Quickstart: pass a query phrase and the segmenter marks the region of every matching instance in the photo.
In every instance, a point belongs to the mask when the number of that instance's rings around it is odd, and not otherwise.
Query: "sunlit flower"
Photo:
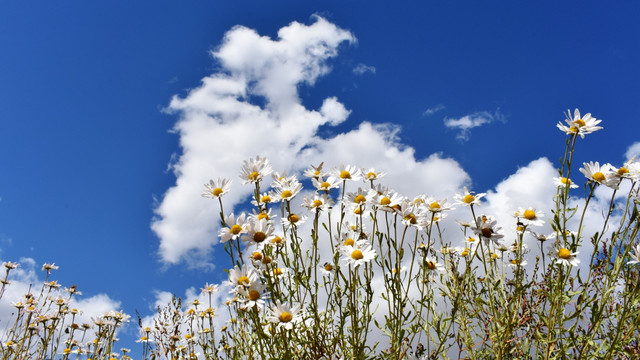
[[[19,265],[19,264],[14,262],[8,261],[6,262],[4,262],[3,265],[6,269],[16,269]]]
[[[530,207],[526,209],[520,208],[516,211],[515,216],[521,220],[525,225],[529,225],[540,226],[544,225],[544,220],[540,219],[545,216],[541,211],[537,211],[534,207]]]
[[[225,217],[225,222],[226,226],[222,228],[219,233],[221,243],[224,243],[230,240],[234,240],[243,234],[247,232],[248,226],[245,221],[245,213],[240,214],[237,218],[232,213]]]
[[[374,168],[364,169],[365,168],[361,169],[361,173],[364,181],[372,181],[377,180],[383,178],[386,174],[386,172],[382,171],[376,171]]]
[[[339,168],[334,170],[332,174],[336,178],[343,180],[341,181],[350,180],[357,181],[362,178],[361,171],[352,165],[343,165],[341,164]]]
[[[628,265],[640,264],[640,244],[637,244],[633,250],[633,251],[634,252],[630,253],[631,261],[627,262]]]
[[[328,192],[332,189],[335,188],[339,188],[341,184],[341,180],[340,179],[335,177],[336,176],[330,176],[324,180],[323,177],[315,178],[312,179],[312,183],[318,192],[321,191]]]
[[[618,187],[619,182],[614,175],[613,168],[609,163],[601,165],[597,162],[590,162],[588,163],[583,163],[584,167],[579,169],[590,181],[593,181],[599,184],[614,188]]]
[[[310,164],[311,168],[304,171],[303,175],[310,178],[315,179],[313,178],[317,179],[323,177],[325,174],[322,169],[325,162],[321,162],[317,167]]]
[[[327,196],[329,195],[325,193],[320,195],[316,194],[312,197],[305,196],[302,202],[302,206],[312,211],[325,211],[331,208],[334,203],[332,199]]]
[[[421,207],[415,206],[407,200],[405,200],[400,207],[402,211],[399,211],[401,218],[402,223],[406,226],[412,226],[421,229],[425,228],[428,224],[426,222],[430,220],[426,216],[426,211]]]
[[[229,270],[229,280],[225,283],[233,288],[244,287],[250,287],[252,283],[258,282],[259,275],[255,268],[246,264],[244,264],[241,269],[236,265],[234,268]]]
[[[329,276],[333,275],[335,267],[334,266],[334,265],[328,262],[326,262],[318,267],[320,270],[324,275]]]
[[[213,293],[218,291],[219,290],[219,286],[216,284],[212,284],[206,283],[202,289],[201,287],[201,293],[204,294],[213,294]]]
[[[376,257],[376,252],[371,246],[368,242],[363,241],[363,242],[358,241],[353,245],[349,245],[340,247],[339,250],[342,256],[341,258],[341,262],[346,265],[353,265],[354,268],[360,265],[368,262],[372,260]]]
[[[243,184],[261,181],[264,177],[272,173],[272,168],[267,159],[263,157],[257,156],[256,157],[248,160],[244,161],[240,174],[241,179],[243,179]]]
[[[446,198],[442,199],[428,198],[425,201],[425,205],[428,210],[433,213],[438,213],[442,211],[451,210],[454,208],[449,204],[448,203]]]
[[[464,192],[461,194],[455,194],[454,196],[455,204],[466,205],[479,205],[480,203],[480,199],[486,195],[486,193],[479,193],[475,194],[468,191],[467,187],[464,187]]]
[[[283,328],[289,330],[293,329],[293,326],[302,321],[302,314],[300,309],[300,305],[298,305],[291,307],[286,303],[282,303],[278,300],[271,309],[271,313],[267,320],[271,323],[277,324],[277,328]]]
[[[247,229],[247,233],[241,236],[241,240],[248,242],[251,244],[260,245],[266,240],[270,239],[273,233],[273,228],[269,222],[265,219],[261,219],[256,221],[250,221]]]
[[[566,248],[551,248],[550,254],[556,261],[565,266],[576,266],[580,263],[580,259],[575,256],[580,252],[572,252]]]
[[[253,209],[251,214],[247,215],[250,222],[256,222],[262,220],[264,220],[270,223],[275,219],[276,215],[272,215],[272,209],[265,210],[258,212],[254,209]]]
[[[289,201],[293,199],[302,189],[302,184],[300,183],[295,178],[292,180],[274,187],[275,191],[270,194],[272,198],[276,201]]]
[[[211,179],[208,184],[204,184],[205,187],[201,195],[204,197],[213,198],[219,198],[230,191],[232,182],[232,180],[224,178],[219,178],[215,181]]]
[[[519,259],[511,259],[508,264],[510,266],[515,268],[527,265],[527,261],[523,259],[517,260]]]
[[[478,226],[472,226],[471,229],[476,234],[480,236],[484,240],[492,240],[496,244],[498,244],[498,240],[505,236],[497,232],[502,228],[497,225],[497,221],[492,217],[485,216],[481,216],[476,219]]]
[[[636,162],[635,163],[635,159],[630,159],[632,160],[626,161],[624,165],[619,168],[612,167],[613,173],[612,177],[620,179],[620,181],[623,179],[630,179],[634,181],[640,180],[640,163]]]
[[[564,187],[568,186],[571,188],[578,188],[578,185],[574,184],[569,178],[563,177],[553,177],[553,182],[556,187]]]
[[[254,282],[247,288],[239,288],[238,293],[242,296],[244,300],[244,304],[241,308],[251,308],[256,306],[262,308],[265,303],[264,298],[266,286],[263,284],[258,282]]]
[[[567,110],[565,122],[566,122],[566,125],[560,122],[556,125],[559,129],[569,135],[580,135],[583,139],[586,134],[589,134],[595,131],[602,129],[602,126],[597,126],[601,121],[594,118],[588,113],[581,117],[579,110],[576,108],[572,117],[569,110]]]
[[[259,202],[254,198],[252,199],[251,204],[255,206],[277,202],[279,200],[277,199],[273,198],[271,193],[266,192],[261,194],[260,193],[259,198],[258,197]]]
[[[295,226],[299,226],[304,223],[307,219],[307,216],[294,213],[289,213],[286,217],[281,219],[282,224],[286,227]]]
[[[59,269],[59,267],[54,264],[56,263],[44,263],[42,267],[42,271],[52,272],[50,271],[55,270]]]
[[[386,189],[383,191],[379,191],[372,189],[368,192],[367,198],[370,199],[371,204],[375,206],[379,209],[384,211],[391,212],[395,210],[395,208],[403,202],[404,197],[394,191]]]

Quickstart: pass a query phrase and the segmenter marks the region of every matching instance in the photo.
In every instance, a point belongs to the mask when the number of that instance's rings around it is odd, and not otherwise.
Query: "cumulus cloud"
[[[477,112],[463,116],[459,118],[444,118],[444,125],[447,127],[458,131],[456,138],[461,141],[467,141],[470,135],[471,129],[497,121],[505,122],[505,117],[500,113],[498,108],[494,114],[484,111]]]
[[[376,68],[373,66],[366,65],[362,63],[359,63],[353,70],[354,73],[358,75],[362,75],[368,72],[375,74],[376,72]]]
[[[222,70],[203,79],[202,84],[183,97],[174,96],[167,110],[180,116],[173,130],[179,135],[182,152],[172,168],[177,178],[176,184],[167,191],[156,208],[151,227],[160,240],[159,255],[163,263],[174,264],[184,260],[192,267],[211,265],[210,250],[217,240],[219,208],[217,202],[199,197],[204,185],[210,178],[225,177],[237,180],[233,190],[224,199],[226,214],[248,198],[252,188],[238,186],[237,175],[243,160],[258,155],[269,157],[275,170],[293,173],[324,160],[329,167],[345,163],[390,170],[390,179],[398,181],[398,190],[413,193],[429,191],[440,192],[452,191],[466,184],[469,178],[456,161],[434,154],[424,159],[416,159],[414,150],[399,143],[397,136],[399,128],[391,125],[363,123],[357,128],[328,139],[321,138],[317,133],[320,126],[341,124],[351,112],[335,97],[325,98],[319,109],[307,109],[301,103],[297,91],[300,84],[312,85],[317,78],[330,70],[327,60],[337,55],[340,44],[356,42],[355,36],[316,16],[311,26],[294,22],[279,30],[277,40],[261,36],[253,30],[238,26],[229,31],[214,55]],[[422,190],[414,188],[419,184]]]
[[[635,157],[637,161],[640,157],[640,142],[636,142],[629,146],[629,147],[626,152],[625,155],[626,160],[630,160],[630,159]]]

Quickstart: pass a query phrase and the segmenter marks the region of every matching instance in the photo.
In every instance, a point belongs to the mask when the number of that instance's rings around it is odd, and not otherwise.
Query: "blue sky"
[[[319,110],[326,99],[334,97],[349,111],[348,117],[311,128],[300,148],[314,144],[324,149],[311,155],[288,154],[300,161],[324,155],[330,167],[351,161],[349,153],[330,150],[342,148],[330,139],[340,135],[380,134],[379,148],[395,149],[416,162],[416,170],[434,155],[446,162],[455,186],[468,185],[479,193],[492,190],[518,170],[545,156],[554,167],[564,148],[564,136],[556,127],[566,110],[577,108],[603,120],[604,129],[579,143],[578,163],[591,160],[621,165],[629,148],[640,140],[635,105],[640,99],[640,26],[637,20],[640,4],[633,2],[553,1],[531,2],[422,2],[312,1],[304,2],[210,1],[137,3],[68,1],[58,2],[2,2],[0,8],[0,261],[34,259],[37,268],[46,261],[60,265],[55,277],[65,285],[77,284],[87,297],[104,294],[127,313],[148,313],[160,290],[184,295],[186,289],[223,279],[224,253],[209,246],[206,239],[192,239],[201,249],[210,249],[205,258],[195,256],[191,247],[161,251],[164,236],[150,225],[171,216],[158,211],[162,204],[171,207],[164,194],[176,187],[175,165],[189,162],[183,146],[218,150],[197,155],[199,160],[211,156],[211,169],[220,170],[207,176],[183,170],[198,195],[203,183],[227,171],[238,188],[240,163],[229,169],[218,169],[223,155],[253,156],[269,145],[255,144],[253,135],[241,132],[229,148],[216,148],[216,134],[204,143],[189,143],[186,132],[175,127],[179,120],[189,126],[189,112],[205,105],[210,99],[187,101],[202,86],[202,78],[231,71],[210,53],[219,50],[226,33],[239,24],[277,42],[279,30],[295,21],[307,27],[317,22],[316,14],[351,37],[336,44],[335,54],[322,61],[331,70],[290,88],[298,91],[299,103],[306,111]],[[210,202],[197,196],[181,201],[195,213],[212,210]],[[474,120],[483,123],[466,131],[445,125]],[[263,106],[266,100],[253,93],[247,101]],[[279,161],[291,171],[308,166]],[[375,159],[364,157],[356,165],[378,164]],[[373,124],[367,133],[361,123]],[[172,108],[172,98],[183,104]],[[185,223],[170,229],[183,230]]]

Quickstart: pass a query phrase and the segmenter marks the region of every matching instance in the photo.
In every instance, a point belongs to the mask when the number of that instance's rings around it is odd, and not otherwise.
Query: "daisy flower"
[[[272,209],[265,210],[258,212],[257,213],[255,209],[253,209],[251,214],[248,215],[248,217],[249,221],[256,222],[256,221],[265,220],[268,222],[272,222],[272,221],[275,217],[276,216],[272,214]]]
[[[368,190],[363,190],[362,188],[358,188],[357,192],[352,192],[347,194],[347,202],[354,205],[363,205],[369,200],[368,196],[370,196],[370,194]]]
[[[312,183],[318,192],[320,191],[329,192],[331,189],[340,187],[341,183],[340,179],[337,178],[333,176],[329,176],[325,181],[323,177],[315,178],[312,179]]]
[[[256,198],[252,199],[251,204],[255,206],[259,206],[262,204],[267,204],[276,202],[278,200],[273,198],[271,193],[266,192],[261,194],[258,198],[259,202],[254,199]]]
[[[385,189],[379,193],[377,190],[371,189],[367,196],[370,200],[371,204],[375,206],[379,209],[384,211],[391,212],[399,205],[404,201],[404,197],[396,192],[391,190]]]
[[[285,227],[298,226],[302,224],[306,221],[307,217],[308,216],[302,216],[294,213],[290,213],[286,218],[282,218],[281,221],[282,223]]]
[[[329,276],[333,275],[334,269],[335,268],[334,265],[328,262],[325,262],[325,263],[319,266],[319,269],[324,275]]]
[[[572,117],[569,110],[567,110],[565,122],[566,122],[566,126],[560,122],[557,125],[557,127],[568,135],[580,135],[583,139],[586,134],[589,134],[595,131],[602,129],[602,126],[597,126],[601,121],[594,118],[588,113],[581,117],[579,110],[576,108]]]
[[[529,233],[535,237],[538,241],[543,242],[548,240],[553,239],[556,237],[556,233],[555,232],[550,234],[537,233],[532,231],[528,231]]]
[[[300,309],[300,305],[298,305],[291,307],[286,303],[282,303],[278,300],[275,305],[272,307],[270,316],[268,317],[268,321],[273,324],[276,324],[278,328],[283,328],[288,330],[292,329],[294,325],[302,321],[302,314]]]
[[[425,204],[428,210],[433,213],[438,213],[442,211],[448,210],[452,210],[453,208],[452,206],[447,203],[447,198],[441,199],[429,198],[425,200]]]
[[[627,262],[628,265],[640,264],[640,244],[637,244],[633,250],[635,251],[632,253],[630,253],[631,261]]]
[[[491,240],[497,245],[499,239],[503,238],[504,235],[496,233],[502,228],[497,225],[497,221],[493,217],[481,216],[477,218],[477,222],[478,226],[472,226],[471,229],[475,234],[479,235],[482,239],[487,241]]]
[[[486,193],[482,193],[474,194],[470,192],[465,186],[463,194],[455,194],[454,196],[455,204],[465,205],[469,206],[474,205],[480,205],[480,199],[486,195]]]
[[[275,191],[271,193],[271,197],[276,201],[289,201],[295,197],[302,189],[302,184],[296,180],[275,186]]]
[[[264,299],[266,286],[263,284],[258,282],[254,282],[247,288],[239,288],[237,293],[242,296],[244,300],[244,305],[241,307],[245,309],[251,308],[257,306],[261,309],[265,303]]]
[[[401,211],[399,211],[401,218],[402,223],[406,226],[411,226],[415,227],[419,229],[423,229],[427,220],[426,216],[426,212],[419,207],[414,206],[407,202],[403,202],[404,205],[401,205]]]
[[[509,261],[508,265],[515,268],[520,267],[527,265],[527,261],[523,259],[522,258],[519,262],[517,259],[513,259]]]
[[[524,225],[529,225],[540,226],[544,225],[544,220],[540,219],[545,216],[541,211],[537,211],[535,208],[531,207],[524,209],[520,207],[514,215],[522,221]]]
[[[225,284],[230,286],[235,289],[239,287],[250,287],[254,283],[258,282],[259,275],[256,269],[251,266],[244,264],[241,269],[237,265],[233,267],[235,268],[229,270],[229,280]]]
[[[376,171],[374,168],[364,169],[365,168],[361,169],[361,174],[363,175],[363,179],[365,182],[368,181],[372,181],[377,180],[383,178],[386,174],[386,172],[382,171]]]
[[[631,180],[636,181],[640,180],[640,163],[633,161],[636,159],[632,159],[628,161],[623,165],[619,168],[612,167],[613,173],[613,177],[617,178],[622,179],[626,178]]]
[[[312,211],[325,211],[329,209],[334,205],[333,200],[328,197],[327,193],[320,195],[316,194],[312,197],[305,196],[302,202],[302,206]]]
[[[42,267],[42,271],[52,272],[50,271],[55,270],[59,269],[59,266],[56,266],[55,263],[44,263]]]
[[[246,233],[248,226],[245,221],[245,213],[240,214],[237,218],[232,213],[225,217],[225,222],[226,226],[221,229],[219,233],[221,243],[224,243],[230,240],[238,238],[242,234]]]
[[[255,158],[244,161],[240,174],[240,178],[243,179],[243,184],[246,184],[254,182],[259,182],[263,178],[273,172],[272,168],[267,159],[263,157],[257,156]]]
[[[446,270],[443,264],[439,263],[435,257],[428,256],[424,258],[423,262],[423,266],[427,273],[442,273]]]
[[[332,175],[337,178],[338,178],[344,181],[349,180],[357,181],[361,179],[362,177],[361,173],[359,169],[352,165],[343,165],[341,164],[339,168],[334,170]]]
[[[208,184],[204,184],[204,189],[201,196],[210,198],[214,199],[219,198],[230,191],[232,182],[232,180],[224,178],[219,178],[215,181],[211,179]]]
[[[322,170],[324,163],[325,162],[321,162],[319,166],[315,167],[317,166],[309,165],[312,167],[309,169],[305,170],[303,174],[304,176],[309,178],[314,179],[322,178],[325,174]]]
[[[613,168],[609,163],[601,165],[597,162],[590,162],[588,163],[583,163],[583,168],[579,169],[589,180],[608,187],[617,188],[619,182],[614,178]]]
[[[571,188],[578,188],[578,185],[575,185],[569,178],[563,177],[553,177],[553,182],[556,187],[564,187],[568,186]]]
[[[339,250],[342,256],[341,259],[342,263],[346,265],[351,265],[355,268],[360,265],[371,261],[376,257],[376,253],[369,243],[365,241],[359,241],[352,245],[348,245],[340,247]]]
[[[216,284],[212,284],[206,283],[202,289],[201,287],[201,293],[204,294],[213,294],[213,293],[218,291],[219,290],[219,286]]]
[[[272,236],[274,230],[270,223],[265,219],[259,219],[261,220],[254,221],[250,221],[245,235],[242,236],[241,239],[250,243],[251,244],[259,245]]]
[[[571,266],[576,266],[580,263],[580,259],[575,256],[580,252],[573,252],[573,253],[569,250],[565,248],[551,248],[550,254],[556,261],[563,265],[568,267]]]

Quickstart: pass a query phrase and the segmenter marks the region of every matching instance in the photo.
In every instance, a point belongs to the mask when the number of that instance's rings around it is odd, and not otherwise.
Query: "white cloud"
[[[362,75],[368,72],[375,74],[376,72],[376,68],[373,66],[366,65],[362,63],[359,63],[353,70],[354,73],[358,75]]]
[[[626,160],[629,160],[635,156],[636,160],[640,160],[640,142],[636,142],[629,146],[629,147],[626,152],[625,155]]]
[[[491,123],[497,120],[504,122],[506,118],[499,112],[499,108],[494,114],[484,111],[477,112],[458,118],[444,118],[444,124],[446,127],[459,130],[456,136],[457,140],[465,141],[469,139],[471,129],[487,124]]]
[[[429,108],[422,113],[423,116],[429,116],[435,114],[435,113],[445,109],[445,106],[441,104],[436,105],[436,106]]]
[[[199,197],[203,186],[210,178],[224,177],[236,179],[243,160],[258,154],[270,158],[274,169],[291,173],[324,161],[328,167],[346,163],[389,170],[389,179],[398,182],[397,190],[415,194],[428,191],[446,193],[459,188],[470,179],[455,161],[435,154],[423,160],[416,160],[414,150],[397,143],[397,126],[363,123],[356,129],[329,139],[321,139],[316,132],[321,125],[337,125],[345,120],[350,112],[334,97],[326,98],[319,110],[305,108],[298,97],[297,86],[301,83],[313,84],[316,78],[329,70],[326,60],[336,55],[338,46],[344,42],[355,42],[354,36],[319,17],[310,25],[294,23],[280,29],[278,41],[257,35],[255,31],[242,27],[236,27],[227,33],[221,46],[214,54],[224,69],[204,79],[201,86],[194,89],[184,98],[173,97],[168,110],[181,116],[174,129],[179,134],[182,153],[173,167],[177,184],[168,190],[155,210],[157,216],[150,225],[160,239],[159,256],[164,263],[174,264],[187,259],[190,266],[205,266],[211,264],[210,249],[217,241],[217,222],[219,211],[217,202]],[[229,213],[251,193],[250,186],[240,187],[237,180],[231,193],[224,197],[225,212]],[[256,96],[264,98],[264,107],[252,101]]]

